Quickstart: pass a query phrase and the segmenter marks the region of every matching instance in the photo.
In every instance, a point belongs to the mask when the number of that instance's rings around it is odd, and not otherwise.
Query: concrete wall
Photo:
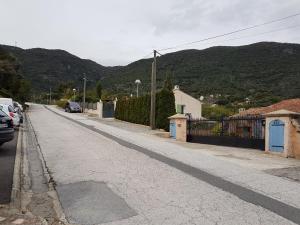
[[[170,123],[175,123],[176,129],[176,140],[184,142],[186,142],[187,138],[187,119],[185,118],[172,118],[174,119],[170,119]]]
[[[293,155],[296,159],[300,159],[300,119],[292,119],[292,123],[290,135],[291,147]]]
[[[85,109],[85,113],[93,114],[99,116],[97,117],[102,118],[103,107],[103,103],[100,101],[101,102],[97,102],[97,108],[96,110],[90,109]]]
[[[177,104],[182,105],[184,105],[184,113],[191,113],[192,118],[196,119],[202,117],[202,103],[198,100],[187,94],[183,92],[179,89],[174,89],[173,91],[175,98],[175,108]]]

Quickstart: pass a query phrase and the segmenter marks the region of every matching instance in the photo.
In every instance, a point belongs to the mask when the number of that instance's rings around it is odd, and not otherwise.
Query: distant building
[[[180,90],[178,85],[176,85],[173,90],[174,95],[175,97],[175,101],[176,113],[183,114],[189,113],[193,119],[201,119],[202,117],[202,105],[201,101],[191,96]]]

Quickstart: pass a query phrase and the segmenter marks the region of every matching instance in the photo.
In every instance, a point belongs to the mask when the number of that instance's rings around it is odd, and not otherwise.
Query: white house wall
[[[184,105],[184,113],[191,113],[192,118],[198,119],[196,118],[202,118],[202,103],[198,100],[187,94],[178,89],[176,89],[173,91],[175,98],[175,106],[178,105]]]

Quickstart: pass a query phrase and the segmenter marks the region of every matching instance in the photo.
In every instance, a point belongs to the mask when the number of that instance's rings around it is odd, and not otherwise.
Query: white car
[[[13,102],[12,98],[0,98],[0,104],[9,105],[13,106]]]
[[[16,127],[20,125],[20,118],[18,114],[14,111],[13,106],[10,105],[0,104],[0,109],[8,115],[13,121],[14,128],[15,127]]]

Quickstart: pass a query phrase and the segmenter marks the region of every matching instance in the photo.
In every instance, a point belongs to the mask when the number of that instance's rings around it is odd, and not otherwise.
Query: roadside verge
[[[21,205],[21,171],[22,157],[23,137],[24,133],[23,131],[23,127],[20,126],[19,128],[17,145],[16,149],[16,153],[14,166],[13,181],[11,195],[11,201],[10,205],[12,209],[13,208],[20,209]]]

